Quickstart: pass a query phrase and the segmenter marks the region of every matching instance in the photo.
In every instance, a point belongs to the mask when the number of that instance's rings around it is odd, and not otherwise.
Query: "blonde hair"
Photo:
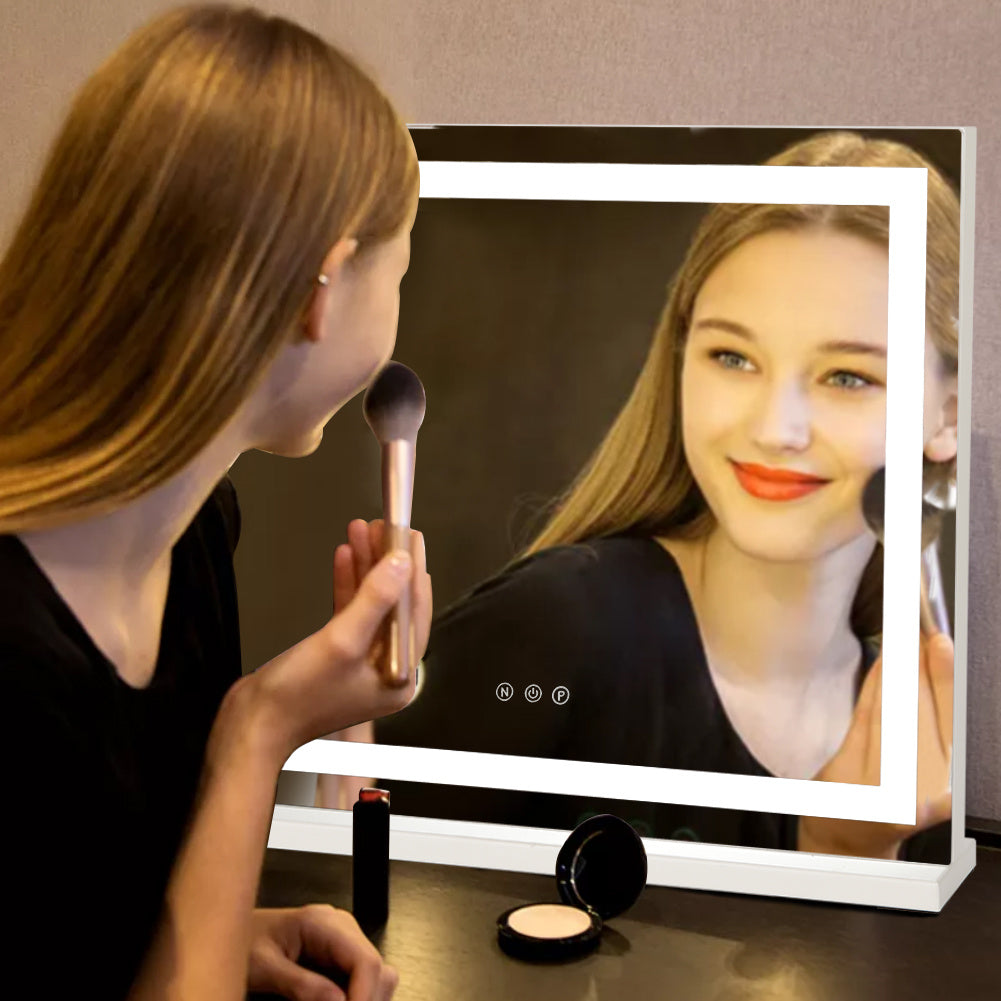
[[[715,522],[686,462],[682,443],[680,409],[681,360],[695,299],[707,277],[725,256],[749,238],[769,231],[821,227],[852,233],[884,247],[888,246],[888,209],[876,206],[721,204],[712,207],[699,226],[676,277],[644,365],[631,394],[600,446],[556,507],[555,513],[522,555],[591,538],[626,533],[691,538],[705,536]],[[959,201],[954,191],[935,168],[909,147],[887,140],[867,139],[851,132],[817,134],[766,161],[773,165],[915,166],[928,168],[926,327],[947,372],[956,373],[958,353]],[[877,546],[860,582],[852,614],[853,627],[859,636],[876,636],[882,629],[882,548]],[[955,463],[947,463],[938,472],[941,477],[951,476]]]
[[[89,79],[76,96],[0,267],[0,531],[11,532],[60,524],[73,512],[109,510],[161,483],[189,462],[237,411],[283,343],[295,335],[327,252],[341,236],[354,235],[363,249],[396,234],[417,200],[418,166],[408,131],[382,92],[352,61],[301,26],[251,9],[205,4],[171,11],[133,34]]]

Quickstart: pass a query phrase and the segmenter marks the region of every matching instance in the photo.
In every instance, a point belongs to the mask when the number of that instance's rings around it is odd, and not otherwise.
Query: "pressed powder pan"
[[[604,922],[624,912],[635,903],[646,883],[647,861],[642,839],[628,823],[613,815],[601,815],[587,819],[571,833],[558,854],[556,869],[557,888],[563,904],[535,903],[511,908],[499,917],[497,922],[499,946],[508,954],[526,960],[558,960],[582,955],[598,947]]]

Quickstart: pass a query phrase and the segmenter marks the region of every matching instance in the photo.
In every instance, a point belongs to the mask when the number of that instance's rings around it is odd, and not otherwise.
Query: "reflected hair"
[[[699,225],[680,268],[670,286],[668,298],[644,364],[631,393],[606,436],[567,492],[557,500],[553,514],[523,554],[594,538],[626,533],[692,539],[705,536],[716,522],[687,465],[682,442],[680,406],[681,361],[696,298],[707,277],[726,255],[749,238],[768,232],[824,229],[850,233],[888,249],[889,215],[886,206],[721,204],[711,207]],[[852,132],[831,132],[812,135],[765,162],[771,166],[864,166],[925,167],[928,171],[926,303],[926,329],[945,373],[956,374],[958,365],[959,199],[950,184],[930,162],[908,146],[886,139],[869,139]],[[877,545],[860,581],[851,613],[852,630],[862,638],[878,636],[882,630],[882,547]],[[954,476],[954,460],[931,471],[931,480]]]
[[[157,486],[189,463],[235,414],[283,344],[296,337],[325,255],[341,236],[358,238],[358,254],[399,232],[416,203],[419,179],[416,155],[405,125],[375,83],[349,58],[299,25],[249,8],[212,4],[175,9],[138,30],[86,81],[74,99],[0,266],[0,532],[52,527],[84,514],[102,514]]]

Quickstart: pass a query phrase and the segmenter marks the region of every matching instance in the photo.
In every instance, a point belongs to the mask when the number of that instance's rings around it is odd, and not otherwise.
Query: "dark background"
[[[401,312],[396,357],[419,373],[428,394],[427,415],[418,440],[413,524],[425,533],[438,611],[517,554],[543,522],[547,506],[583,465],[620,409],[643,362],[667,289],[704,206],[681,203],[532,202],[429,199],[421,203],[412,237],[412,262],[401,288]],[[360,395],[330,422],[316,454],[294,461],[254,452],[245,454],[232,469],[243,512],[243,532],[236,558],[245,670],[252,670],[320,626],[330,614],[332,554],[351,518],[381,516],[379,449],[362,417]],[[790,129],[451,126],[411,130],[420,159],[667,163],[759,163],[812,130]],[[907,142],[935,163],[959,187],[960,134],[957,130],[861,130]],[[950,518],[943,542],[943,571],[952,599],[954,524]]]

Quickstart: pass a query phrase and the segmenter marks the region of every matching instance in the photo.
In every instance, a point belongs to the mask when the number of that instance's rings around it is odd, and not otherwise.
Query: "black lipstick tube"
[[[365,788],[360,791],[358,800],[353,807],[352,872],[353,914],[361,929],[368,935],[383,927],[388,919],[389,893],[389,857],[390,795],[388,791],[374,788]]]

